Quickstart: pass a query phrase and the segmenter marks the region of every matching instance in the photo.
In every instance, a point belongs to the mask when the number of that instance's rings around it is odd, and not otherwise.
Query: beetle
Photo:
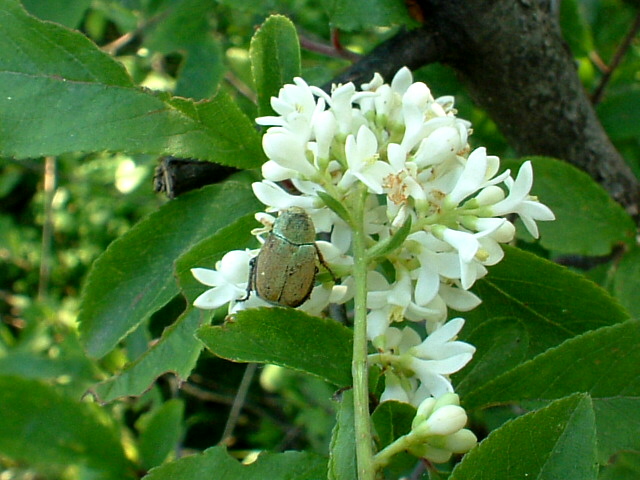
[[[297,307],[308,299],[314,286],[317,270],[317,260],[328,269],[315,242],[316,231],[312,220],[305,210],[299,207],[291,207],[280,212],[270,233],[257,256],[251,260],[250,276],[248,286],[247,295],[244,300],[248,299],[251,291],[255,291],[259,297],[271,303],[291,307]]]

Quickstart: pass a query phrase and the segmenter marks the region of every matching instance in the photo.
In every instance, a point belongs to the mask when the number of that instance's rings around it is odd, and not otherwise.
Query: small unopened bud
[[[412,428],[416,428],[420,424],[424,422],[432,413],[436,404],[436,399],[432,397],[429,397],[424,400],[419,405],[415,416],[412,423]]]
[[[467,421],[467,416],[465,411],[462,407],[455,405],[446,405],[434,411],[434,412],[425,422],[429,432],[432,435],[450,435],[458,431],[464,427]]]
[[[465,453],[472,449],[477,443],[477,438],[473,432],[467,429],[462,429],[446,437],[444,447],[454,453]]]
[[[499,186],[491,185],[481,190],[475,198],[479,205],[482,206],[492,205],[500,201],[505,198],[504,192]]]

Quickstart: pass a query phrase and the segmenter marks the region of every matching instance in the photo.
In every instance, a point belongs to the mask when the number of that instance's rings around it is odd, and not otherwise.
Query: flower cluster
[[[402,68],[388,85],[378,74],[359,90],[351,83],[334,87],[330,95],[298,78],[283,87],[271,105],[278,115],[258,118],[259,125],[270,126],[263,137],[263,148],[269,159],[262,167],[263,181],[253,184],[254,193],[270,213],[300,206],[312,218],[316,231],[329,240],[316,244],[340,284],[320,283],[300,308],[317,315],[330,303],[345,303],[353,297],[352,254],[354,228],[363,233],[369,252],[378,252],[366,260],[370,271],[367,281],[367,336],[378,352],[370,356],[370,362],[381,366],[386,376],[386,389],[382,399],[395,399],[419,405],[426,399],[454,392],[448,377],[469,362],[475,347],[454,339],[465,322],[460,318],[446,322],[448,308],[469,312],[482,301],[468,289],[504,256],[500,245],[515,238],[515,226],[503,216],[518,214],[533,237],[538,237],[536,221],[554,220],[553,213],[530,194],[533,178],[531,163],[525,162],[514,179],[509,170],[499,173],[499,158],[487,154],[486,148],[469,149],[470,122],[457,117],[452,96],[434,98],[426,84],[414,81],[408,68]],[[196,279],[211,287],[194,302],[199,308],[216,308],[229,302],[230,312],[266,303],[254,294],[245,302],[250,261],[260,250],[229,252],[216,266],[216,270],[193,269]],[[258,237],[267,232],[275,219],[266,213],[258,215],[265,227],[255,231]],[[418,322],[417,328],[398,329],[391,325],[403,321]],[[419,337],[420,325],[428,335],[424,341]],[[357,226],[351,212],[359,211]]]
[[[467,422],[467,416],[465,411],[460,405],[459,398],[456,394],[450,393],[437,398],[427,398],[418,406],[416,414],[412,422],[412,427],[409,433],[397,439],[376,455],[376,462],[381,466],[385,466],[393,455],[402,451],[407,451],[418,457],[427,459],[435,463],[446,463],[454,453],[466,453],[476,444],[477,438],[470,430],[463,428]]]

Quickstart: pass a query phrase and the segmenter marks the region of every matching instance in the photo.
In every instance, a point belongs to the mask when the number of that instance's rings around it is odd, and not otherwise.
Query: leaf
[[[140,462],[143,468],[147,470],[155,466],[161,465],[176,448],[182,436],[183,430],[184,401],[179,399],[170,399],[160,407],[153,411],[150,417],[146,419],[146,425],[140,436],[139,443]]]
[[[228,455],[224,447],[213,447],[198,455],[189,456],[154,469],[143,479],[148,480],[197,480],[211,478],[213,473],[216,480],[268,480],[317,480],[326,478],[326,459],[315,454],[292,451],[278,454],[266,453],[261,454],[256,461],[248,465],[243,465]]]
[[[570,397],[558,400],[543,409],[528,414],[509,422],[493,432],[478,446],[465,455],[462,462],[456,466],[449,479],[456,480],[493,479],[497,480],[523,478],[577,480],[597,479],[598,470],[595,456],[596,442],[594,414],[589,397],[584,394],[577,394]]]
[[[640,476],[640,452],[622,452],[613,459],[613,463],[603,470],[598,480],[637,480]]]
[[[199,99],[209,97],[215,93],[224,72],[221,46],[219,40],[211,35],[210,15],[215,12],[215,5],[208,0],[181,0],[173,4],[165,11],[161,22],[154,23],[144,37],[143,46],[152,51],[168,54],[179,52],[184,54],[178,73],[175,95]]]
[[[250,53],[254,82],[258,95],[259,115],[269,115],[273,114],[270,102],[272,96],[278,96],[279,90],[284,84],[292,82],[293,78],[300,75],[300,50],[296,28],[290,20],[281,15],[271,15],[262,25],[253,37],[250,46]]]
[[[230,225],[220,230],[215,234],[194,245],[177,260],[175,269],[181,289],[187,300],[191,303],[202,293],[209,288],[197,281],[191,273],[191,269],[195,267],[209,268],[214,269],[216,263],[229,251],[258,246],[256,239],[251,233],[252,229],[259,225],[254,214],[250,213],[240,217]]]
[[[355,480],[357,476],[354,415],[353,394],[353,390],[350,389],[343,392],[339,397],[337,410],[336,423],[333,429],[330,450],[330,457],[328,465],[328,480]]]
[[[416,413],[416,408],[407,403],[396,401],[384,401],[375,410],[372,415],[372,420],[380,445],[380,450],[390,444],[398,438],[409,433],[411,429],[411,425]]]
[[[411,425],[416,413],[416,408],[410,404],[397,401],[385,401],[378,406],[373,413],[371,418],[379,451],[403,435],[408,434],[411,430]],[[385,478],[402,478],[406,472],[413,470],[416,463],[416,458],[407,452],[402,452],[392,457],[390,463],[385,468]]]
[[[316,191],[317,194],[322,200],[328,208],[329,208],[341,218],[345,223],[350,224],[351,220],[351,216],[344,204],[339,201],[330,195],[326,193],[321,191]]]
[[[75,401],[58,393],[51,387],[37,381],[11,376],[0,376],[0,455],[37,467],[42,473],[51,472],[74,465],[85,471],[85,476],[102,480],[119,480],[132,477],[127,460],[119,440],[118,433],[101,410],[92,404]]]
[[[634,318],[640,318],[640,295],[637,294],[640,290],[640,248],[635,247],[626,252],[618,264],[613,283],[613,291],[616,297],[629,312]]]
[[[461,314],[467,321],[460,338],[475,345],[477,349],[474,359],[456,378],[456,390],[463,398],[468,393],[528,359],[576,335],[591,330],[625,321],[629,316],[612,297],[591,281],[565,268],[526,252],[505,246],[505,258],[498,264],[489,268],[489,274],[474,285],[474,292],[484,301],[475,310]]]
[[[197,158],[242,168],[254,168],[265,160],[260,145],[260,139],[252,123],[226,94],[220,93],[209,101],[195,102],[166,94],[155,94],[135,88],[122,66],[100,50],[84,36],[55,24],[43,22],[28,16],[14,0],[0,0],[0,31],[0,91],[0,155],[24,158],[61,154],[67,152],[90,152],[106,150]]]
[[[134,361],[125,366],[124,370],[116,375],[94,386],[90,391],[100,402],[107,403],[121,397],[142,395],[159,376],[167,372],[173,372],[181,382],[186,380],[195,366],[202,349],[202,343],[196,339],[195,334],[198,327],[209,322],[212,314],[190,307],[174,323],[165,329],[160,339],[146,352]]]
[[[464,396],[465,408],[477,408],[484,405],[517,402],[526,400],[545,401],[568,396],[575,392],[587,392],[592,397],[598,423],[599,460],[603,461],[620,449],[640,449],[640,439],[637,434],[640,429],[640,343],[640,322],[632,320],[609,327],[604,327],[568,340],[559,346],[551,349],[488,382]]]
[[[91,356],[101,357],[112,350],[121,339],[179,292],[173,274],[173,262],[193,245],[232,222],[239,216],[256,211],[259,207],[248,186],[229,181],[223,185],[212,185],[184,195],[162,206],[160,210],[145,218],[124,235],[112,243],[93,265],[83,292],[79,317],[81,338]]]
[[[565,162],[545,157],[531,157],[513,161],[504,161],[503,166],[516,170],[523,161],[528,159],[533,161],[535,183],[533,191],[540,201],[550,207],[556,217],[555,221],[538,223],[540,234],[540,245],[555,252],[594,256],[609,254],[614,246],[621,242],[629,243],[633,240],[635,232],[635,224],[621,206],[612,200],[608,193],[587,174]]]
[[[340,387],[351,385],[352,331],[333,320],[313,317],[295,309],[283,308],[256,308],[242,311],[233,316],[222,326],[206,326],[199,329],[198,336],[209,350],[218,356],[236,362],[270,363],[309,373]]]
[[[414,23],[409,14],[405,2],[401,0],[374,0],[367,2],[365,9],[359,0],[329,0],[323,3],[329,17],[332,27],[350,31],[367,29],[368,28],[382,26],[390,26],[396,24],[404,25],[405,24],[413,25]]]
[[[602,124],[612,141],[616,142],[623,141],[636,141],[640,133],[640,90],[636,89],[627,88],[616,91],[607,93],[602,102],[598,105],[597,112]]]
[[[22,3],[27,11],[38,18],[59,23],[71,28],[76,28],[80,23],[86,11],[91,5],[91,0],[22,0]]]
[[[402,245],[409,234],[411,230],[411,217],[408,217],[403,226],[392,235],[379,242],[367,252],[367,258],[373,259],[382,257],[393,251]]]

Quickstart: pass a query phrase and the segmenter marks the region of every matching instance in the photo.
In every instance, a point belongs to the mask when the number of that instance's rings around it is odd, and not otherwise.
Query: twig
[[[56,159],[52,155],[45,158],[44,181],[44,204],[43,208],[44,212],[44,217],[42,230],[41,253],[38,288],[38,300],[44,300],[47,296],[51,270],[52,256],[53,220],[53,198],[55,193],[56,175]]]
[[[640,11],[636,17],[629,31],[622,42],[619,46],[606,70],[604,72],[599,84],[591,96],[592,105],[597,105],[601,100],[605,89],[612,77],[613,73],[619,65],[631,45],[632,41],[640,29]]]
[[[238,421],[239,415],[244,405],[249,387],[254,377],[256,371],[257,365],[256,363],[249,363],[246,368],[233,403],[221,438],[219,444],[225,444],[232,434]]]
[[[344,48],[334,37],[334,33],[332,31],[332,45],[313,40],[303,34],[299,34],[300,46],[305,49],[328,57],[337,58],[342,58],[354,62],[361,58],[361,56],[351,51]]]

